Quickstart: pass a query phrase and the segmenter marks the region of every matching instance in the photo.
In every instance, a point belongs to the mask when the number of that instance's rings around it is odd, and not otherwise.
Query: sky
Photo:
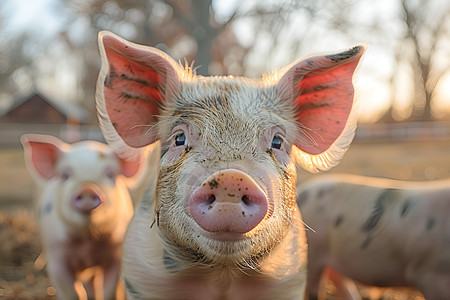
[[[367,52],[361,63],[355,78],[356,91],[360,106],[360,121],[374,121],[385,109],[390,102],[390,93],[387,82],[393,63],[388,53],[378,45],[369,44]],[[3,7],[9,17],[7,24],[0,34],[16,35],[25,30],[31,32],[44,42],[50,39],[59,32],[59,28],[67,21],[63,12],[55,13],[54,7],[59,2],[55,0],[7,0]],[[319,28],[311,34],[328,36],[325,40],[315,39],[315,43],[303,46],[299,57],[313,53],[343,50],[358,42],[366,42],[363,38],[356,40],[327,35]],[[58,82],[40,82],[44,90],[48,89],[50,93],[54,92],[54,85],[59,87],[58,93],[65,93],[65,98],[70,98],[75,92],[74,76],[67,71],[76,61],[63,61],[57,75],[52,78]],[[279,44],[279,50],[273,53],[269,63],[265,62],[264,66],[269,68],[266,72],[288,64],[284,50],[289,48],[289,37],[296,34],[296,28],[303,26],[310,26],[300,17],[294,17],[290,26],[281,34],[285,35],[285,43]],[[369,10],[365,7],[360,7],[354,17],[359,18],[361,22],[368,20],[375,14],[384,22],[388,22],[398,12],[397,1],[387,0],[380,0],[376,12]],[[407,84],[410,79],[411,71],[406,68],[397,79],[396,104],[406,115],[410,106],[411,87]],[[257,76],[263,71],[258,69],[261,64],[261,59],[267,60],[266,53],[270,45],[262,38],[249,57],[246,62],[250,69],[257,70],[251,76]],[[242,45],[249,45],[255,35],[251,20],[244,19],[235,24],[234,31]],[[226,20],[241,1],[237,0],[217,0],[212,4],[220,19]],[[450,73],[442,78],[442,83],[439,87],[441,98],[440,104],[443,109],[447,110],[450,105],[448,101],[450,97]],[[78,34],[82,36],[84,24],[80,21]],[[401,30],[393,25],[392,30]],[[243,2],[249,4],[254,0]]]

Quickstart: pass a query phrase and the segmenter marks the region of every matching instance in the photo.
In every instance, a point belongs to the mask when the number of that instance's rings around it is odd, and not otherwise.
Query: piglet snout
[[[90,213],[102,203],[102,199],[100,191],[92,187],[83,187],[75,193],[72,199],[72,204],[73,208],[81,213],[86,214]]]
[[[209,232],[226,232],[238,234],[242,234],[250,231],[258,225],[263,220],[267,213],[268,209],[268,202],[266,194],[256,182],[248,175],[241,171],[233,169],[229,169],[214,173],[202,183],[200,187],[193,192],[189,205],[190,214],[200,227]]]

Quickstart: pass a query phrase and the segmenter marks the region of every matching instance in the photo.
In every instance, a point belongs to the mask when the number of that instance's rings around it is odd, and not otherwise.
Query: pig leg
[[[324,278],[322,279],[328,278],[335,286],[338,299],[349,300],[361,300],[361,297],[354,282],[350,279],[338,273],[334,270],[330,268],[327,268],[324,273]]]
[[[314,264],[312,261],[308,261],[308,270],[307,285],[306,289],[308,298],[311,299],[318,299],[318,295],[319,291],[320,281],[323,269],[321,266],[314,266]]]
[[[58,260],[48,260],[47,269],[49,276],[55,287],[58,299],[79,299],[78,295],[74,287],[75,277],[75,273],[71,272],[66,268],[64,263]]]
[[[117,296],[116,293],[116,289],[117,289],[120,277],[120,263],[112,263],[112,264],[108,266],[103,269],[103,278],[104,280],[103,285],[104,295],[105,299],[123,299],[124,291],[125,290],[120,291],[120,288],[118,292],[117,290]]]

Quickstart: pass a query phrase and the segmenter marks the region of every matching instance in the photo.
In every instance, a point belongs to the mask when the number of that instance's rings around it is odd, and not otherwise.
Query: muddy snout
[[[79,212],[83,214],[89,214],[102,203],[103,194],[100,189],[94,186],[84,186],[77,190],[74,194],[72,198],[72,207]]]
[[[268,200],[266,194],[256,182],[248,175],[241,171],[233,169],[229,169],[214,173],[202,183],[200,187],[193,192],[189,205],[190,214],[200,227],[209,232],[226,232],[238,234],[242,234],[250,231],[258,225],[264,218],[268,211]]]

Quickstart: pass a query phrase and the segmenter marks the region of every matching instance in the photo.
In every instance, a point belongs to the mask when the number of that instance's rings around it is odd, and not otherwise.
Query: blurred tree
[[[410,121],[428,121],[434,119],[432,111],[432,103],[437,84],[442,76],[450,67],[450,61],[444,58],[449,54],[442,56],[439,52],[446,48],[450,35],[450,3],[441,1],[401,0],[401,13],[400,18],[404,25],[404,30],[402,34],[399,38],[399,44],[393,49],[395,57],[395,65],[392,75],[394,78],[397,74],[398,66],[403,63],[409,64],[413,74],[413,81],[412,88],[414,89],[412,103],[412,112],[410,117],[405,120]],[[382,119],[384,121],[394,121],[396,120],[393,106],[395,102],[393,98],[391,106],[385,115]],[[395,79],[391,80],[391,89],[395,91]],[[395,92],[393,92],[391,97],[395,97]]]
[[[436,54],[443,39],[448,39],[450,34],[449,27],[450,7],[447,3],[443,5],[435,5],[431,8],[431,1],[414,1],[401,0],[404,13],[404,19],[407,30],[407,34],[405,38],[413,45],[412,50],[413,52],[410,61],[413,67],[415,80],[415,96],[413,108],[412,120],[433,120],[431,103],[436,85],[439,79],[449,66],[448,63],[438,59]]]
[[[186,59],[183,64],[194,67],[197,73],[203,75],[221,75],[228,74],[252,76],[260,76],[262,72],[290,63],[300,55],[321,49],[330,50],[329,43],[336,47],[346,47],[351,43],[365,41],[389,57],[393,63],[388,75],[380,74],[378,65],[368,67],[373,77],[382,76],[391,89],[391,107],[383,120],[395,121],[396,90],[400,66],[407,64],[414,70],[415,86],[414,113],[410,119],[430,119],[433,91],[439,78],[450,65],[450,61],[437,61],[438,54],[444,51],[443,41],[448,38],[448,14],[449,4],[442,0],[423,1],[417,0],[398,0],[397,14],[387,17],[385,13],[373,13],[379,4],[369,0],[351,0],[329,1],[325,0],[233,1],[206,0],[54,0],[53,11],[64,20],[58,34],[46,39],[35,32],[8,37],[0,41],[0,87],[2,93],[12,93],[29,85],[40,85],[48,77],[53,77],[47,85],[58,92],[67,88],[54,84],[64,76],[72,89],[67,98],[81,103],[95,115],[94,98],[96,80],[100,63],[97,46],[97,34],[99,30],[108,30],[137,43],[155,46],[169,53],[176,60]],[[3,9],[0,13],[0,26],[6,20]]]

